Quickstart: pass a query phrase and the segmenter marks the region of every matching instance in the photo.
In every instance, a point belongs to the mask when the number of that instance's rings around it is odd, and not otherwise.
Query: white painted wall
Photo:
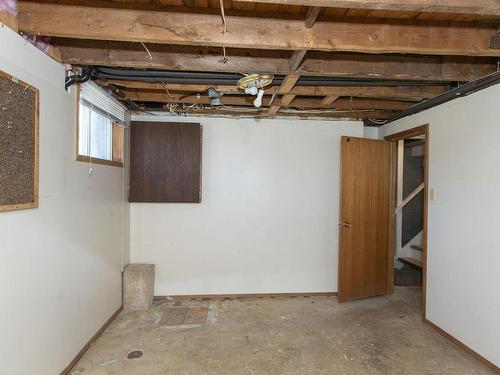
[[[155,295],[184,294],[222,294],[298,292],[329,292],[337,290],[340,135],[363,136],[362,122],[334,121],[270,120],[195,118],[189,120],[203,124],[203,196],[201,204],[155,204],[131,203],[131,262],[156,263]],[[140,116],[134,120],[188,121],[184,118]]]
[[[379,139],[379,133],[378,135],[379,129],[378,127],[366,126],[363,129],[363,136],[364,138],[373,139]]]
[[[499,239],[500,187],[500,118],[497,113],[500,102],[500,84],[387,125],[380,129],[380,137],[427,123],[430,123],[429,184],[436,192],[436,201],[429,201],[429,212],[427,310],[428,319],[495,364],[500,367],[500,244]]]
[[[93,175],[88,176],[88,165],[73,160],[75,113],[74,95],[64,92],[64,68],[39,51],[6,27],[0,27],[0,69],[40,89],[40,207],[37,209],[0,213],[0,354],[0,373],[11,375],[54,375],[62,371],[91,337],[121,304],[122,188],[122,168],[95,165]]]

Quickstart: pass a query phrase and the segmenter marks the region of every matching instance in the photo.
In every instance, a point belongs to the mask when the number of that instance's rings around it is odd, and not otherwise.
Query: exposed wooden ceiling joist
[[[453,13],[460,14],[491,15],[500,15],[500,0],[238,0],[243,2],[276,4],[287,5],[316,6],[325,7],[376,10],[407,11],[418,12]]]
[[[280,103],[284,106],[287,106],[293,101],[296,96],[296,95],[291,94],[287,94],[282,96]]]
[[[183,70],[225,72],[268,72],[278,74],[288,74],[300,67],[302,75],[367,78],[404,79],[442,81],[469,81],[496,71],[496,59],[480,57],[414,56],[335,53],[309,52],[303,61],[297,63],[299,56],[296,52],[297,60],[286,57],[229,55],[225,64],[222,55],[173,52],[158,44],[151,44],[147,46],[151,54],[151,60],[141,43],[121,42],[89,41],[70,39],[56,39],[55,44],[62,53],[62,62],[79,65],[96,65],[144,69]]]
[[[490,49],[490,38],[497,31],[494,26],[487,24],[432,22],[408,20],[378,20],[337,18],[329,22],[317,22],[312,29],[306,28],[303,21],[270,18],[258,22],[254,17],[226,16],[229,32],[223,34],[215,29],[222,26],[221,18],[217,15],[106,8],[51,4],[33,3],[21,1],[18,6],[19,31],[29,34],[87,39],[194,45],[221,46],[239,48],[274,49],[294,50],[301,49],[332,51],[349,51],[371,53],[405,53],[445,55],[500,56],[500,50]]]
[[[417,101],[440,94],[446,91],[445,86],[296,86],[290,90],[289,94],[297,96],[331,96],[338,97],[342,96],[353,97],[380,98],[394,98]],[[227,94],[242,94],[243,92],[234,85],[192,84],[158,83],[137,81],[117,80],[109,80],[107,83],[130,89],[168,91],[180,91],[196,93],[202,93],[212,87],[221,92]],[[265,94],[269,95],[282,93],[279,86],[266,87]]]
[[[307,52],[307,50],[295,50],[297,51],[293,51],[291,58],[290,56],[289,65],[289,70],[293,72],[299,68]]]
[[[285,107],[308,108],[320,108],[343,109],[373,109],[398,110],[405,109],[412,105],[413,103],[402,101],[393,100],[365,99],[355,98],[351,99],[347,98],[338,99],[331,103],[323,103],[322,99],[297,98],[286,104],[280,103]]]
[[[334,102],[340,97],[336,96],[327,96],[325,97],[324,97],[321,103],[321,104],[326,105],[332,104]]]
[[[280,99],[277,103],[272,105],[269,109],[268,114],[273,115],[280,111],[281,106],[287,105],[294,99],[295,95],[289,94],[299,79],[301,74],[295,73],[286,76],[278,89],[278,93],[286,96],[284,101]]]
[[[337,110],[319,113],[313,110],[310,112],[284,112],[280,113],[280,116],[289,117],[318,117],[339,118],[362,119],[368,118],[387,119],[391,118],[395,113],[391,111],[369,110]],[[208,107],[195,113],[198,115],[208,114],[213,115],[245,116],[260,117],[268,117],[267,108],[262,108],[259,110],[255,110],[249,111],[248,108],[242,107],[232,107],[231,109],[223,108],[212,108]],[[193,113],[191,109],[179,107],[180,108],[175,108],[175,112],[184,113]],[[140,111],[132,111],[132,113],[140,113]]]
[[[305,28],[309,28],[313,27],[322,8],[314,6],[313,7],[309,7],[306,13],[305,24]]]
[[[339,99],[332,103],[323,105],[321,99],[297,98],[286,104],[281,101],[277,107],[315,108],[349,110],[358,110],[362,109],[373,110],[401,110],[409,107],[412,103],[394,100],[362,99],[357,98],[349,99]],[[176,103],[197,104],[209,105],[210,101],[207,95],[203,95],[199,97],[195,95],[182,96],[169,94],[165,92],[149,92],[130,90],[123,91],[127,98],[135,101],[142,102]],[[237,105],[253,107],[254,96],[224,96],[221,101],[226,105]],[[263,106],[272,108],[270,96],[263,99]]]

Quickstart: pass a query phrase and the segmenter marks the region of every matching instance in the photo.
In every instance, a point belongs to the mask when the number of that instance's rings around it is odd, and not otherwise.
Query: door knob
[[[351,228],[352,227],[352,223],[348,222],[349,221],[345,221],[341,223],[343,224],[342,225],[347,228]]]

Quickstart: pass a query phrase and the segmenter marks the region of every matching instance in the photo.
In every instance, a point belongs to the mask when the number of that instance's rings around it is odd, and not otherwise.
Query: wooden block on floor
[[[125,311],[144,310],[148,310],[153,303],[154,291],[154,273],[155,269],[153,264],[129,264],[124,271],[123,284],[123,307]]]

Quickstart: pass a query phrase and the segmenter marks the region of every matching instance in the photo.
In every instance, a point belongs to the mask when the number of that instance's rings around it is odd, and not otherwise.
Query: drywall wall
[[[0,69],[38,88],[40,92],[40,198],[38,209],[0,213],[0,332],[1,374],[18,375],[52,375],[60,373],[94,334],[121,304],[122,211],[125,207],[122,203],[122,168],[93,165],[93,175],[88,174],[88,165],[74,161],[75,95],[64,90],[64,68],[6,27],[0,27]]]
[[[363,136],[364,138],[373,139],[377,139],[379,138],[378,129],[380,128],[376,127],[370,126],[365,126],[363,129]]]
[[[384,126],[380,130],[380,137],[425,124],[430,123],[429,180],[430,188],[435,190],[436,199],[429,202],[427,318],[456,338],[495,364],[500,367],[500,243],[498,238],[500,203],[499,189],[500,183],[500,122],[498,114],[498,106],[500,102],[500,84]]]
[[[187,121],[200,122],[203,126],[203,149],[202,204],[159,204],[131,203],[131,262],[156,263],[155,295],[307,292],[329,292],[337,290],[340,135],[363,136],[362,122],[338,121],[266,120],[210,118],[191,119],[153,116],[135,116],[136,121]]]

